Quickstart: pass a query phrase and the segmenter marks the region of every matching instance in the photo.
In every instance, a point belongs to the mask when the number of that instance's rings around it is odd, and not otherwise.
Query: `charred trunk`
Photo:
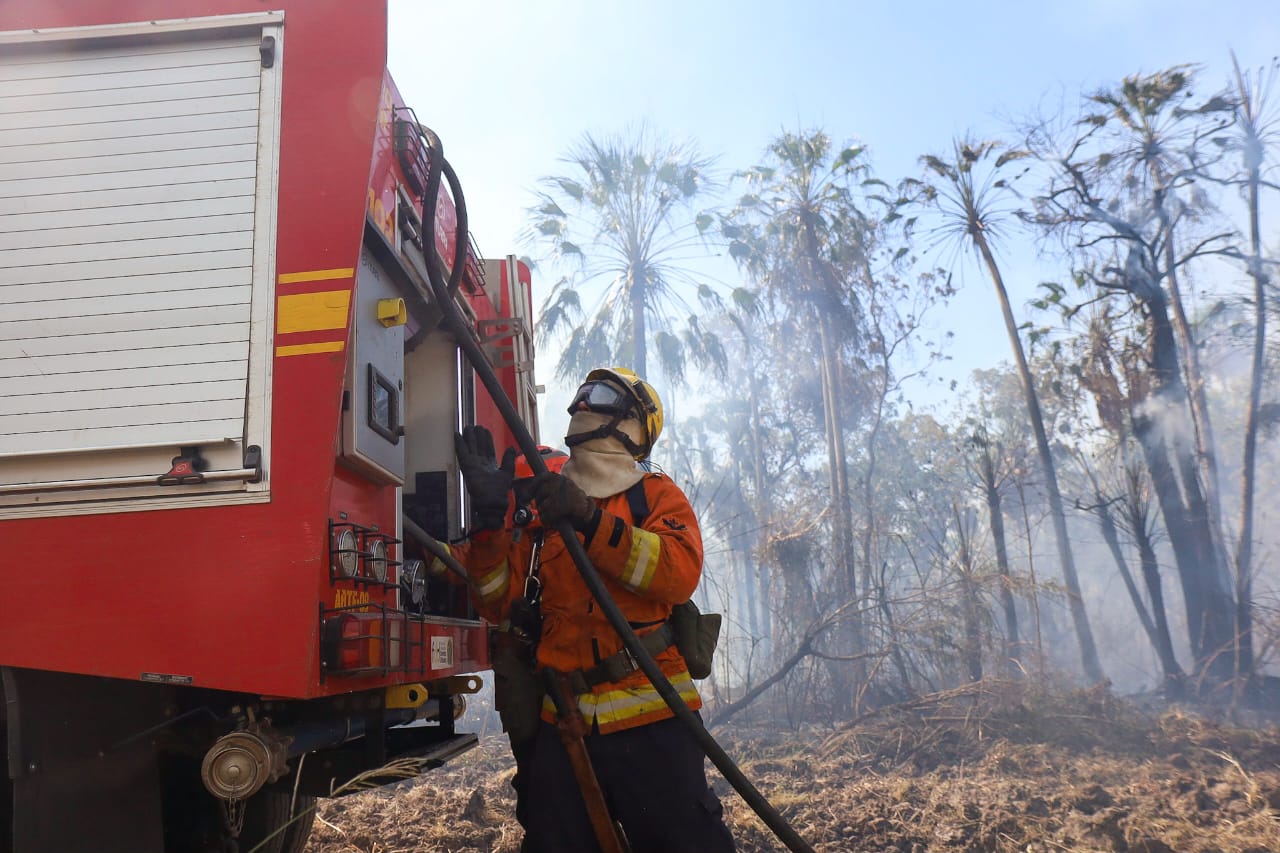
[[[1143,292],[1145,313],[1149,326],[1150,366],[1155,382],[1151,398],[1131,400],[1134,432],[1144,454],[1174,554],[1185,598],[1191,644],[1198,670],[1216,681],[1230,680],[1234,666],[1234,603],[1218,557],[1207,506],[1197,484],[1195,459],[1186,442],[1177,438],[1178,421],[1186,417],[1186,390],[1182,382],[1174,334],[1163,295],[1151,288]],[[1179,483],[1178,471],[1185,476]]]

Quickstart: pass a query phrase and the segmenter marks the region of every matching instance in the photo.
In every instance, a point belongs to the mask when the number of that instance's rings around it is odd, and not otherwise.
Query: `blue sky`
[[[1246,67],[1264,64],[1280,49],[1280,3],[1275,0],[1125,0],[916,2],[708,0],[621,2],[577,0],[390,1],[389,66],[403,93],[421,119],[438,132],[466,191],[472,230],[486,255],[531,251],[518,241],[537,178],[558,171],[557,158],[586,131],[610,134],[642,121],[672,138],[694,140],[728,172],[754,162],[769,140],[783,129],[823,127],[837,140],[868,144],[876,173],[889,182],[918,173],[920,154],[945,150],[953,136],[970,131],[984,137],[1004,133],[1008,119],[1063,100],[1073,109],[1080,92],[1182,62],[1203,64],[1205,90],[1225,82],[1232,48]],[[971,267],[959,281],[964,288],[946,317],[956,333],[946,377],[957,378],[1010,357],[1000,317],[988,283]],[[1008,281],[1020,318],[1041,274],[1029,246],[1016,247]]]

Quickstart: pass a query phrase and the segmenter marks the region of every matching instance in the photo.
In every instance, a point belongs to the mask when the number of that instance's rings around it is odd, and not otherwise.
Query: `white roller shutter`
[[[154,447],[164,459],[177,447],[220,445],[241,454],[246,444],[264,444],[267,414],[256,401],[264,397],[267,368],[265,329],[269,329],[276,153],[279,118],[279,39],[267,64],[260,51],[265,34],[280,35],[279,19],[258,15],[36,34],[0,33],[0,472],[6,460]],[[64,480],[67,473],[52,465],[46,478]],[[19,480],[36,470],[28,459]],[[0,487],[15,480],[0,473]]]

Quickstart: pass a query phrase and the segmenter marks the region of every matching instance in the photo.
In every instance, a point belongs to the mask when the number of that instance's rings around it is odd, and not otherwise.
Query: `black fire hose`
[[[475,588],[475,583],[467,573],[461,563],[452,555],[447,546],[429,535],[424,529],[406,515],[402,517],[402,526],[406,534],[419,543],[425,551],[440,561],[446,570],[458,577],[469,586]]]
[[[726,779],[792,853],[814,853],[812,849],[753,785],[709,733],[699,718],[686,704],[644,647],[604,585],[570,523],[564,520],[556,527],[585,584],[630,653],[674,714],[689,728],[705,753]],[[424,204],[424,224],[434,231],[434,214],[441,173],[447,172],[458,218],[459,236],[450,280],[447,284],[435,260],[433,234],[428,246],[427,266],[432,294],[441,307],[444,321],[459,343],[514,436],[535,475],[548,470],[536,443],[498,379],[471,327],[452,299],[464,264],[467,242],[465,203],[457,179],[445,165],[440,139],[428,129],[422,128],[432,150]]]
[[[435,220],[438,204],[438,197],[442,176],[447,178],[454,201],[457,226],[454,255],[448,280],[444,287],[447,297],[441,304],[441,309],[448,319],[451,306],[457,312],[452,300],[457,291],[464,273],[468,246],[468,219],[459,181],[451,166],[444,160],[442,142],[432,129],[419,124],[419,130],[427,141],[430,154],[427,179],[423,199],[423,249],[429,281],[434,291],[440,275],[436,259],[435,236]],[[437,301],[441,299],[440,294],[436,294]]]

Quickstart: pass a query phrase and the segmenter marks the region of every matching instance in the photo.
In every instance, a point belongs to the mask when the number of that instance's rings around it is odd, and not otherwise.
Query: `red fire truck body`
[[[440,761],[475,742],[452,731],[460,693],[474,691],[488,663],[486,632],[459,583],[429,575],[404,520],[441,542],[462,535],[467,509],[453,457],[453,433],[468,422],[489,426],[499,447],[516,443],[440,320],[426,266],[452,267],[459,241],[467,253],[454,300],[471,319],[511,399],[534,427],[529,270],[513,258],[485,262],[459,224],[458,205],[442,179],[434,222],[424,222],[424,196],[444,158],[387,73],[385,5],[365,0],[7,0],[0,8],[0,470],[0,576],[7,605],[0,626],[0,727],[9,773],[0,773],[0,850],[65,850],[68,816],[106,822],[98,850],[201,849],[184,827],[200,824],[168,791],[204,788],[257,803],[282,790],[323,795],[355,774],[401,754]],[[232,821],[200,831],[209,838],[253,834]],[[306,834],[290,830],[270,843],[300,849]]]

